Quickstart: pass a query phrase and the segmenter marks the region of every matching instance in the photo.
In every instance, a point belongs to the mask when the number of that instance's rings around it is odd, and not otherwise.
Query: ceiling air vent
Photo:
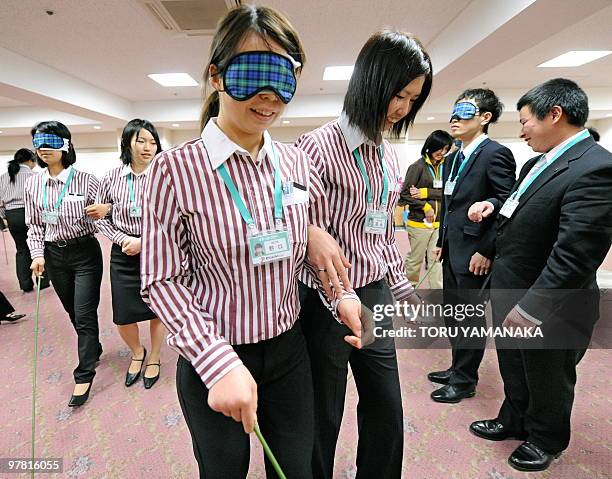
[[[166,31],[186,36],[194,36],[213,35],[219,20],[230,9],[241,4],[241,0],[138,0],[152,14],[162,27]]]

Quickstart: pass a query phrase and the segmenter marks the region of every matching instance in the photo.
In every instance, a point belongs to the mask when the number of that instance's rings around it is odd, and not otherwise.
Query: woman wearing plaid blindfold
[[[190,431],[202,478],[246,478],[249,464],[249,436],[257,421],[287,478],[312,478],[311,459],[314,438],[312,377],[304,337],[298,324],[299,306],[296,276],[303,269],[310,232],[317,226],[327,228],[329,209],[322,185],[307,155],[293,146],[272,141],[267,129],[277,120],[296,91],[297,78],[305,57],[296,32],[281,14],[267,7],[241,6],[230,11],[220,23],[212,43],[210,62],[206,71],[206,80],[215,89],[205,106],[201,121],[202,137],[160,154],[152,163],[144,196],[141,273],[143,288],[153,310],[169,330],[168,343],[178,351],[177,392]],[[349,283],[346,273],[333,281],[338,294],[329,306],[340,319],[353,324],[355,336],[360,334],[359,300],[348,291]],[[328,251],[324,268],[331,274],[347,265],[336,242],[327,234]],[[276,477],[270,463],[266,462],[267,477]],[[327,283],[319,289],[332,295]]]

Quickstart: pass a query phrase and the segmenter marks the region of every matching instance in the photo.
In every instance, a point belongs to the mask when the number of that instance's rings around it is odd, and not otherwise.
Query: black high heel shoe
[[[149,389],[158,381],[160,374],[161,367],[159,362],[157,363],[151,363],[146,365],[145,370],[150,366],[156,366],[158,367],[158,371],[157,375],[153,377],[149,377],[143,376],[143,381],[145,389]]]
[[[26,314],[21,314],[12,313],[8,314],[2,318],[0,318],[0,323],[1,325],[2,321],[9,322],[14,322],[26,316]]]
[[[141,359],[137,359],[132,357],[131,361],[140,362],[141,364],[141,369],[136,373],[130,373],[128,367],[128,370],[126,374],[125,383],[125,387],[129,387],[135,383],[138,379],[140,376],[142,369],[142,364],[146,358],[147,352],[146,348],[143,347],[144,353],[143,352],[143,357]]]
[[[87,390],[84,394],[80,395],[72,395],[68,404],[68,407],[79,407],[81,406],[88,400],[92,385],[91,381]]]

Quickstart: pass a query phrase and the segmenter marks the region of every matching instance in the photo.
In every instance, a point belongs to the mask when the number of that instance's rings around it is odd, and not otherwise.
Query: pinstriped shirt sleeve
[[[113,242],[121,246],[123,241],[127,236],[126,234],[119,230],[110,217],[107,216],[95,222],[99,231]],[[113,176],[111,171],[106,174],[100,183],[96,199],[96,203],[101,204],[113,204],[113,201],[111,193],[112,182]]]
[[[32,259],[44,257],[44,248],[45,226],[42,220],[42,208],[35,199],[38,195],[38,191],[41,180],[39,175],[32,175],[27,179],[24,191],[25,213],[25,221],[28,226],[27,242],[31,255]]]
[[[180,213],[181,209],[177,189],[178,185],[165,164],[166,157],[158,156],[151,165],[143,203],[143,222],[141,268],[143,297],[169,330],[168,344],[175,349],[193,365],[207,388],[211,387],[232,369],[242,364],[229,342],[218,333],[214,319],[199,302],[192,288],[191,259],[187,244],[188,238]]]

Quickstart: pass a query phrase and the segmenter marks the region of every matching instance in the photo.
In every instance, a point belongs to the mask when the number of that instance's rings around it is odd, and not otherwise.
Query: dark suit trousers
[[[307,341],[313,373],[315,408],[315,442],[313,460],[313,478],[332,479],[336,446],[344,409],[349,363],[354,377],[359,397],[357,409],[359,437],[357,451],[357,479],[374,478],[397,479],[401,477],[403,451],[403,413],[395,344],[392,338],[379,338],[372,345],[360,350],[354,348],[343,340],[350,330],[336,320],[322,302],[317,291],[300,284],[300,294],[303,298],[300,319]],[[385,281],[379,281],[355,290],[363,303],[373,310],[375,304],[394,304],[393,297]],[[391,328],[392,317],[376,324],[385,328]]]
[[[99,304],[103,265],[101,250],[97,239],[92,237],[88,242],[63,247],[59,247],[49,243],[45,243],[45,267],[55,290],[65,310],[68,314],[78,337],[78,351],[79,363],[73,373],[76,384],[91,382],[95,374],[95,365],[102,350],[99,340],[99,331],[97,310]]]
[[[7,315],[14,312],[15,310],[14,308],[2,292],[0,292],[0,318],[3,318]]]
[[[476,386],[479,378],[478,373],[479,366],[483,358],[486,339],[482,338],[451,338],[452,354],[452,373],[448,384],[464,387]],[[465,274],[455,272],[448,259],[443,262],[443,291],[444,303],[453,305],[472,304],[476,305],[485,301],[485,297],[478,294],[484,283],[486,276],[476,276],[469,273]],[[445,317],[445,326],[450,327],[459,327],[463,326],[480,328],[487,325],[484,316],[476,316],[459,321],[452,317]]]
[[[14,240],[16,247],[16,272],[19,283],[20,289],[24,291],[31,291],[34,286],[31,269],[31,258],[29,249],[27,243],[27,227],[25,221],[25,208],[17,208],[19,209],[6,210],[6,215],[9,231]],[[41,287],[45,287],[49,285],[48,275],[44,275],[41,281]]]
[[[258,421],[261,431],[287,478],[312,479],[311,462],[314,433],[312,379],[304,337],[300,327],[296,324],[292,329],[274,338],[257,343],[233,346],[235,351],[252,375],[258,386]],[[250,455],[250,437],[244,433],[242,424],[208,407],[208,390],[189,361],[179,355],[176,376],[176,382],[179,400],[185,419],[191,434],[194,452],[199,466],[200,479],[238,479],[247,477]],[[266,478],[277,478],[275,470],[265,458]]]

